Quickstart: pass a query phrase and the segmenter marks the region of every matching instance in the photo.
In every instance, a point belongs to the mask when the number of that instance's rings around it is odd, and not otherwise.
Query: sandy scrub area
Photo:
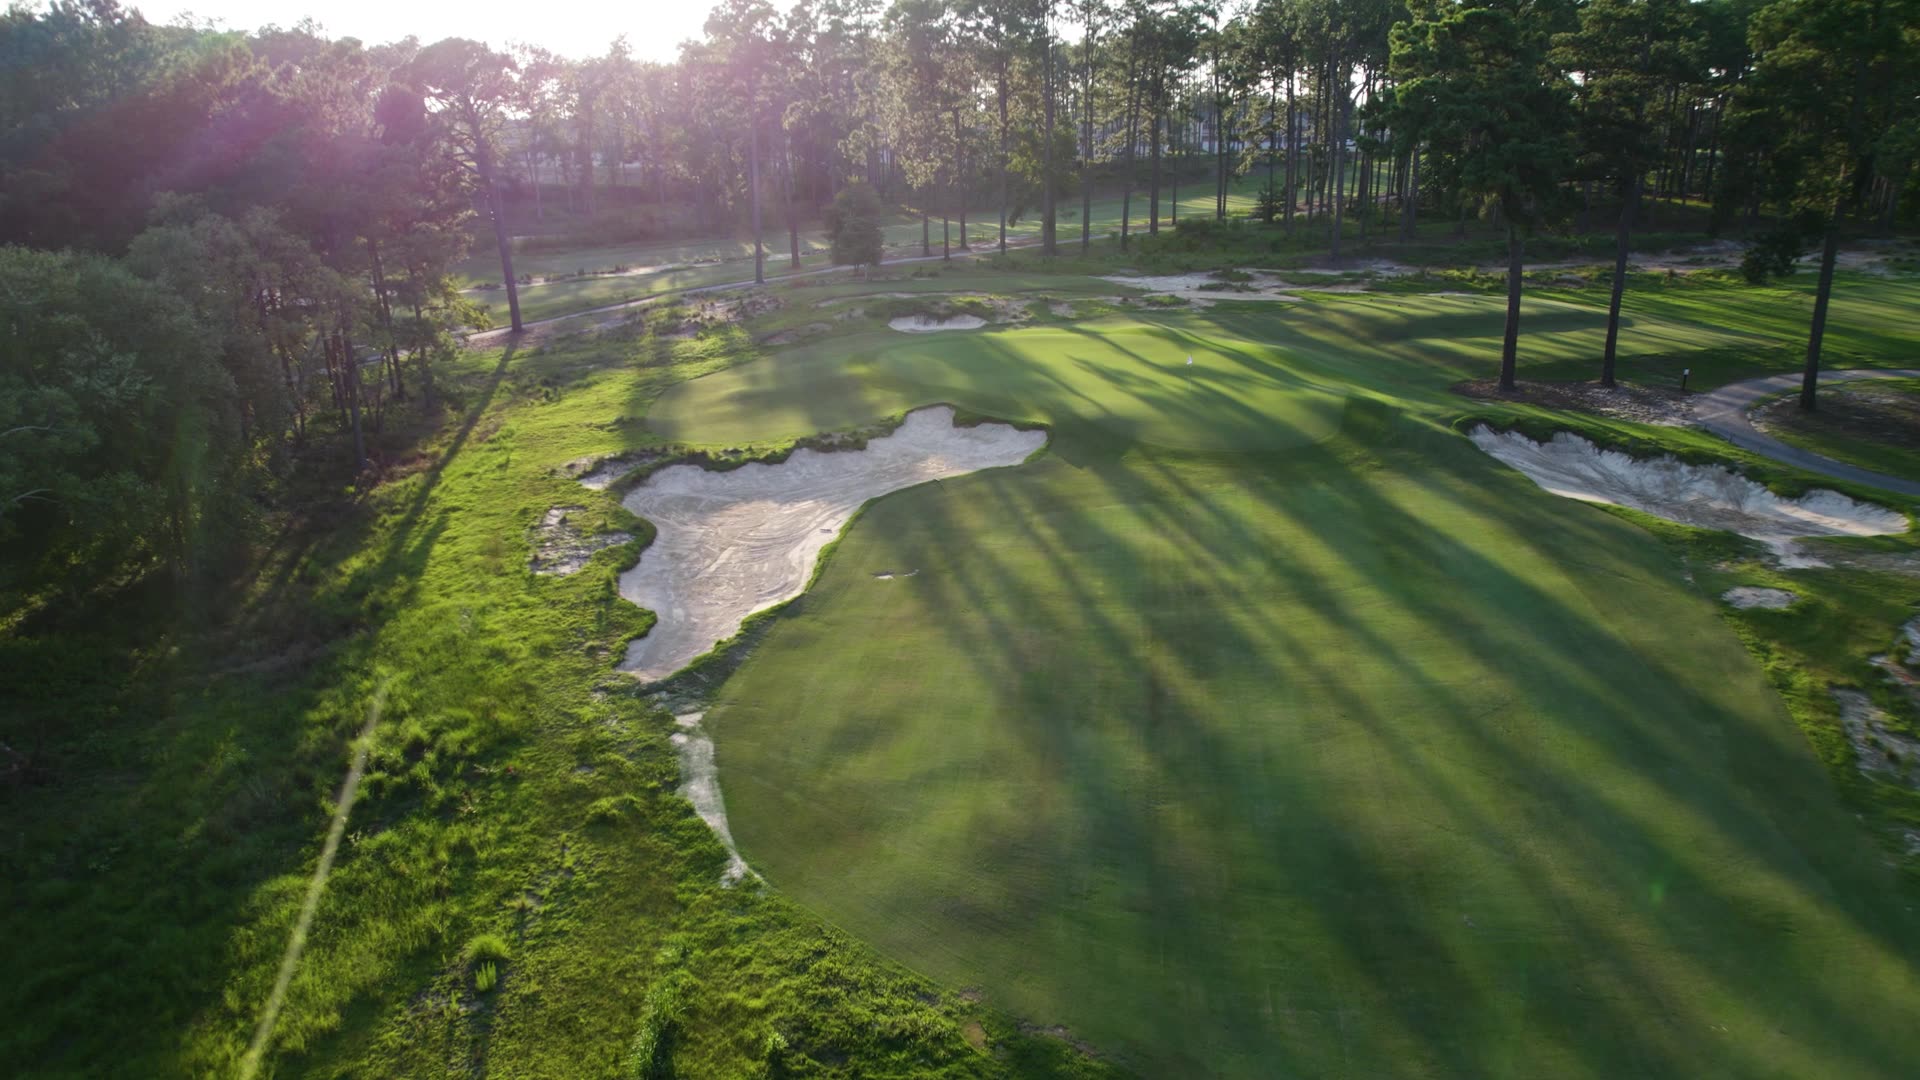
[[[1736,609],[1766,609],[1775,610],[1788,608],[1797,598],[1795,593],[1785,590],[1752,586],[1737,586],[1723,593],[1721,599]]]
[[[1300,298],[1284,291],[1284,283],[1274,275],[1263,271],[1249,271],[1253,279],[1246,281],[1227,281],[1211,271],[1171,275],[1105,275],[1100,279],[1116,284],[1146,290],[1150,295],[1175,297],[1204,305],[1220,300],[1297,302]]]
[[[626,532],[610,532],[592,535],[585,534],[569,520],[571,513],[585,509],[576,505],[550,508],[532,530],[532,554],[529,567],[537,574],[563,576],[575,573],[583,568],[595,552],[633,540]]]
[[[870,440],[865,449],[825,452],[802,447],[780,464],[752,463],[724,473],[684,464],[660,469],[625,497],[626,508],[656,524],[658,536],[619,583],[622,596],[659,616],[651,632],[631,643],[622,668],[647,683],[665,679],[736,632],[746,617],[794,598],[804,590],[821,553],[865,502],[890,492],[983,469],[1019,464],[1046,444],[1046,434],[998,424],[956,427],[952,408],[941,406],[915,411],[894,433]]]
[[[1670,456],[1641,460],[1616,451],[1603,450],[1584,438],[1561,431],[1544,445],[1515,432],[1500,433],[1483,424],[1470,434],[1476,446],[1531,478],[1545,490],[1570,498],[1623,506],[1693,526],[1730,531],[1759,541],[1774,551],[1782,566],[1791,568],[1826,565],[1799,550],[1796,541],[1811,537],[1887,535],[1906,531],[1906,516],[1826,490],[1816,490],[1789,500],[1723,467],[1688,464]]]
[[[908,333],[924,333],[951,330],[967,330],[978,329],[987,325],[986,319],[971,315],[957,315],[943,318],[927,315],[913,315],[892,319],[888,325],[892,330]]]
[[[1520,381],[1513,392],[1500,391],[1497,379],[1478,379],[1456,384],[1452,389],[1461,395],[1484,400],[1518,401],[1549,408],[1574,410],[1660,426],[1684,426],[1693,423],[1694,409],[1691,397],[1680,391],[1621,382],[1611,389],[1596,382],[1542,382]]]

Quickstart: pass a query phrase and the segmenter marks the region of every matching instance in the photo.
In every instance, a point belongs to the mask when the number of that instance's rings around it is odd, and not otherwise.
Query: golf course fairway
[[[649,421],[675,438],[712,442],[834,428],[933,400],[1054,426],[1049,449],[1029,464],[910,489],[874,502],[844,535],[809,592],[775,620],[707,712],[734,833],[747,860],[775,886],[894,958],[1152,1076],[1475,1077],[1869,1077],[1895,1075],[1920,1056],[1915,918],[1764,675],[1666,545],[1621,515],[1547,495],[1446,427],[1444,388],[1497,330],[1497,311],[1478,301],[1397,297],[946,336],[843,339],[704,377],[664,394]],[[1542,302],[1530,359],[1591,353],[1594,313]],[[1639,343],[1718,332],[1641,320]],[[1370,319],[1377,337],[1341,336]]]

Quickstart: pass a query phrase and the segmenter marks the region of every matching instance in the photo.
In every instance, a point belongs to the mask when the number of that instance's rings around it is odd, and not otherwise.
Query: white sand
[[[1566,497],[1628,507],[1688,525],[1729,531],[1760,541],[1773,550],[1786,568],[1826,565],[1798,550],[1795,541],[1810,537],[1887,535],[1906,531],[1909,523],[1903,514],[1822,489],[1794,499],[1783,499],[1760,485],[1725,468],[1687,464],[1669,456],[1642,460],[1616,451],[1602,450],[1584,438],[1561,431],[1543,445],[1517,433],[1499,433],[1482,424],[1470,434],[1477,446],[1531,478],[1544,489]]]
[[[1722,594],[1722,600],[1737,609],[1784,609],[1795,601],[1796,595],[1789,591],[1771,588],[1748,586],[1736,586]]]
[[[1261,271],[1254,271],[1253,280],[1234,283],[1224,281],[1210,272],[1203,272],[1173,275],[1103,276],[1102,280],[1145,290],[1156,296],[1169,296],[1206,303],[1215,301],[1242,300],[1285,302],[1298,302],[1299,298],[1282,291],[1283,286],[1276,277]]]
[[[952,330],[969,330],[981,328],[987,324],[985,319],[971,315],[959,315],[941,318],[925,315],[897,317],[889,322],[890,329],[908,333],[925,333]]]
[[[670,736],[670,741],[678,750],[682,781],[678,793],[693,805],[698,815],[712,830],[728,851],[729,861],[722,874],[722,884],[731,885],[754,875],[739,854],[731,836],[723,797],[719,785],[713,742],[701,726],[704,712],[690,712],[674,717],[681,730]]]
[[[782,464],[754,463],[723,473],[683,464],[660,469],[626,496],[625,506],[658,526],[657,538],[620,580],[621,595],[659,615],[651,632],[630,645],[623,669],[648,682],[664,679],[736,632],[747,617],[801,594],[823,550],[864,502],[893,491],[986,468],[1018,464],[1045,445],[1046,435],[1001,424],[955,427],[952,409],[942,406],[915,411],[894,433],[871,440],[865,450],[828,452],[798,449]]]

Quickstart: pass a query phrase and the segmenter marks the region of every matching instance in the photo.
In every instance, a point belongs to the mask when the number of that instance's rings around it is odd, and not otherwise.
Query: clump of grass
[[[497,967],[494,962],[489,961],[481,964],[475,971],[474,978],[476,992],[484,994],[490,992],[496,987],[498,974]]]
[[[511,947],[503,935],[493,932],[486,932],[477,935],[469,940],[463,951],[463,957],[469,964],[484,964],[490,962],[503,962],[510,959]]]
[[[643,809],[640,799],[630,794],[598,798],[590,805],[586,813],[586,820],[589,825],[611,824],[622,820],[629,810],[638,811]]]
[[[672,1075],[672,1045],[684,1007],[678,976],[658,981],[647,993],[641,1026],[632,1043],[629,1055],[627,1074],[635,1080],[659,1080]]]

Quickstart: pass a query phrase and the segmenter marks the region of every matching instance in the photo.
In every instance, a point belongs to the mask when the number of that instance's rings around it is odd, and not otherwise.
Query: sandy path
[[[1687,464],[1671,456],[1640,460],[1618,451],[1602,450],[1586,439],[1562,431],[1547,443],[1538,443],[1516,432],[1500,433],[1483,424],[1470,433],[1475,445],[1527,476],[1545,490],[1574,499],[1620,505],[1693,526],[1729,531],[1763,542],[1778,555],[1784,567],[1802,567],[1826,565],[1798,550],[1796,540],[1812,537],[1886,535],[1907,531],[1907,516],[1882,507],[1861,503],[1832,491],[1816,490],[1795,499],[1785,499],[1724,467]]]
[[[953,410],[943,406],[916,411],[892,434],[871,440],[865,450],[824,452],[801,448],[782,464],[753,463],[725,473],[682,464],[659,470],[625,497],[626,508],[656,524],[658,535],[634,567],[621,575],[619,587],[623,597],[658,614],[652,632],[631,643],[622,668],[649,683],[665,678],[735,633],[747,617],[801,594],[822,552],[863,503],[889,492],[982,469],[1018,464],[1046,444],[1046,434],[1001,424],[955,427]]]
[[[1750,420],[1749,411],[1763,398],[1798,389],[1803,378],[1798,372],[1726,384],[1700,397],[1695,405],[1695,423],[1739,447],[1780,462],[1819,474],[1920,498],[1920,480],[1882,474],[1840,462],[1788,444],[1760,431]],[[1920,378],[1920,369],[1847,369],[1820,372],[1822,383],[1882,378]]]

